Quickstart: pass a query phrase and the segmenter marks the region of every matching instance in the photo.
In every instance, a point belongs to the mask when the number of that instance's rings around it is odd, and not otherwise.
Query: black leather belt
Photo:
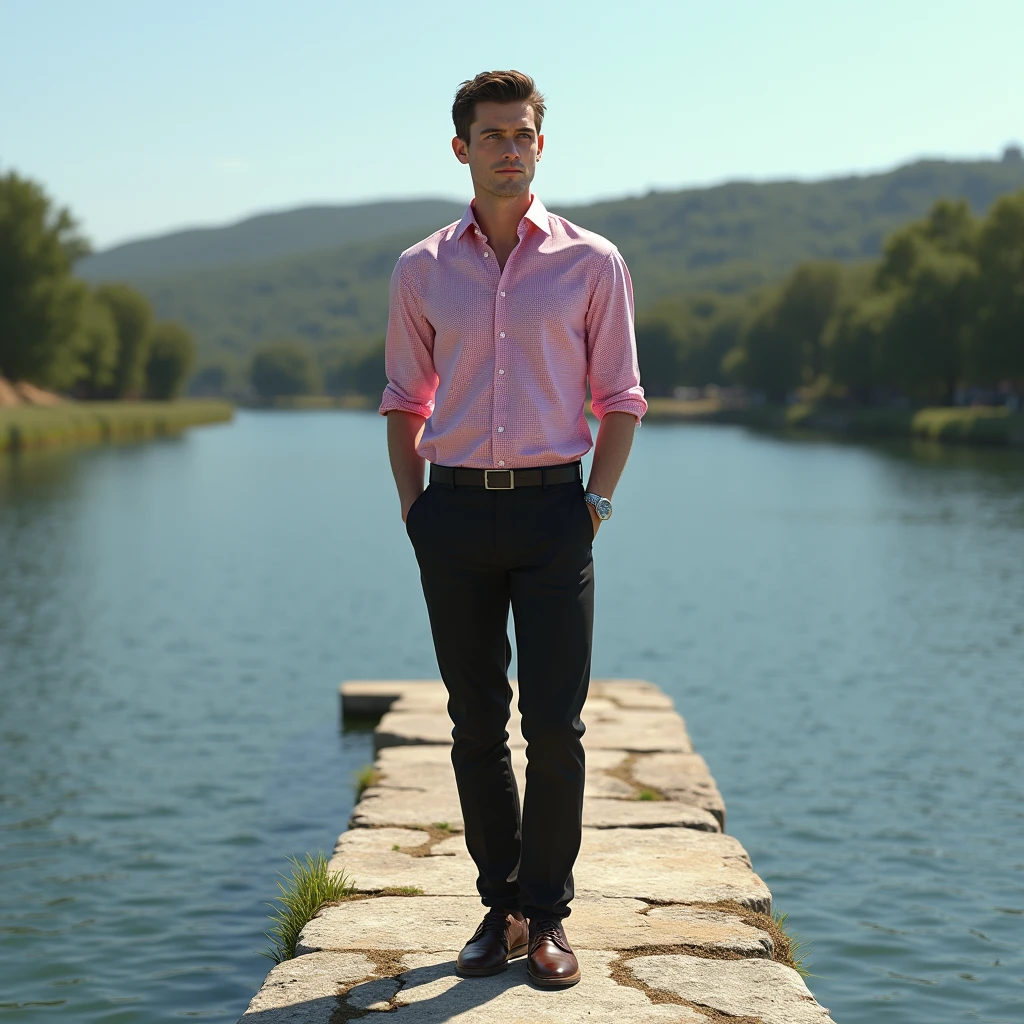
[[[429,474],[429,482],[456,487],[479,487],[489,490],[511,490],[521,487],[557,485],[582,480],[582,463],[577,461],[569,464],[522,469],[475,469],[459,467],[449,467],[431,464]]]

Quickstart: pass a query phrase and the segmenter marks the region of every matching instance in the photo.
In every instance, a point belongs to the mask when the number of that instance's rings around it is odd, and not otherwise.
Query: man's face
[[[524,103],[478,102],[470,132],[470,144],[457,137],[452,140],[453,149],[460,162],[469,165],[475,187],[496,197],[511,198],[529,191],[543,147],[543,137],[536,132],[533,108]]]

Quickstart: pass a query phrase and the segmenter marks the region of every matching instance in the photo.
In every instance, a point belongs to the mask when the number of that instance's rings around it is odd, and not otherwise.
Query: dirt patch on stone
[[[662,801],[666,799],[664,793],[653,787],[641,785],[634,775],[634,768],[638,754],[628,754],[619,764],[609,769],[605,769],[603,774],[623,782],[632,789],[631,799],[638,800],[655,800]]]
[[[400,1008],[396,1000],[402,986],[400,981],[395,992],[387,1000],[388,1010],[363,1008],[353,1006],[346,1001],[349,994],[357,987],[371,982],[397,978],[406,970],[403,959],[408,951],[367,949],[352,951],[363,954],[374,963],[374,973],[345,986],[337,994],[338,1005],[331,1015],[330,1024],[346,1024],[375,1013],[396,1011]]]
[[[439,843],[461,833],[450,828],[444,827],[439,824],[423,827],[410,826],[416,830],[422,832],[427,836],[422,844],[415,846],[399,847],[397,851],[416,858],[430,856],[435,846]]]

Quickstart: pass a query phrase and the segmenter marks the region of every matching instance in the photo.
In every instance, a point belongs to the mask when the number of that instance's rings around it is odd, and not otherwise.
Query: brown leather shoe
[[[457,958],[456,969],[460,975],[474,977],[492,975],[506,970],[508,960],[525,955],[528,947],[528,928],[526,920],[502,908],[490,908],[480,924]]]
[[[529,948],[528,971],[529,977],[537,986],[547,988],[567,987],[575,984],[581,979],[578,962],[566,937],[561,921],[554,919],[531,919],[529,923]]]

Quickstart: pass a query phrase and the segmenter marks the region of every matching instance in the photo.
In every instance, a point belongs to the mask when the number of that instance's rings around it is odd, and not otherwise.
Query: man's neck
[[[493,248],[511,249],[517,244],[519,224],[531,205],[532,197],[529,192],[511,198],[497,197],[487,193],[475,195],[474,215],[481,229]]]

